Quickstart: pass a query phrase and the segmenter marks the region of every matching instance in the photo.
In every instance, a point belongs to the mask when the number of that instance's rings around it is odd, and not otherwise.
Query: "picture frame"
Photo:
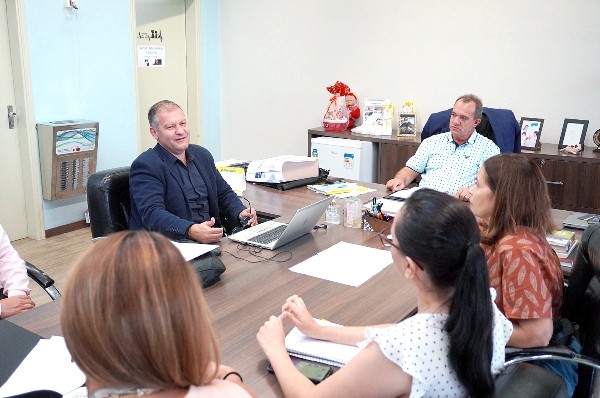
[[[541,148],[540,138],[543,126],[544,120],[539,118],[522,117],[520,121],[521,143],[521,149],[535,151],[539,151]]]
[[[400,112],[398,115],[398,127],[397,132],[399,137],[416,137],[417,129],[416,125],[417,121],[416,113],[407,113]]]
[[[559,149],[565,148],[566,146],[579,144],[582,152],[584,148],[584,142],[589,122],[589,120],[570,119],[566,118],[564,120],[560,138],[558,146]]]

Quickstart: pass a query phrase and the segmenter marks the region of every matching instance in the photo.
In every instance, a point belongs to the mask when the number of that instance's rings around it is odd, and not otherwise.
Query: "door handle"
[[[15,123],[15,119],[17,115],[15,111],[14,113],[13,107],[14,106],[11,105],[7,106],[8,113],[7,115],[8,117],[9,129],[14,129]]]

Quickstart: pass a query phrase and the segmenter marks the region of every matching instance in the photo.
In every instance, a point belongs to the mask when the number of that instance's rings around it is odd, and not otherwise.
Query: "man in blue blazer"
[[[208,150],[200,146],[189,144],[189,129],[184,112],[178,105],[171,101],[163,100],[153,105],[148,112],[151,134],[157,141],[157,145],[141,154],[131,165],[130,175],[131,217],[129,224],[131,229],[144,229],[161,232],[173,240],[191,239],[203,243],[216,243],[222,238],[224,225],[237,225],[244,216],[249,218],[248,224],[255,225],[257,221],[255,210],[246,208],[217,170],[212,156]]]

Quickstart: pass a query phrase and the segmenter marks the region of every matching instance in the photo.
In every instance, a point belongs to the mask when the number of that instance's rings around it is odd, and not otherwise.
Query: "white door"
[[[138,90],[137,95],[139,113],[138,117],[140,140],[142,152],[154,146],[156,142],[149,132],[149,127],[147,116],[148,109],[155,103],[161,100],[166,99],[174,101],[187,113],[187,106],[186,35],[186,7],[185,0],[135,0],[136,24],[136,51],[135,58],[137,65]]]
[[[8,38],[8,27],[5,0],[0,0],[0,138],[0,194],[0,223],[7,232],[11,240],[20,239],[28,236],[27,221],[24,197],[24,190],[23,177],[21,172],[21,161],[18,128],[19,109],[13,109],[17,114],[13,129],[9,129],[8,112],[8,106],[14,106],[15,100],[10,50]]]

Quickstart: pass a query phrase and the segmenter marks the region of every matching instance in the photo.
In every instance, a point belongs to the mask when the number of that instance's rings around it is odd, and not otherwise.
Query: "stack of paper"
[[[391,199],[396,198],[402,200],[408,199],[413,193],[420,189],[422,189],[422,187],[416,186],[414,187],[400,190],[393,193],[388,196]]]
[[[560,261],[561,267],[563,270],[571,268],[573,264],[576,254],[577,251],[575,250],[578,244],[578,243],[577,239],[574,244],[571,247],[568,253],[557,253],[557,257],[558,256]]]
[[[576,243],[575,234],[573,231],[563,230],[557,230],[547,235],[546,238],[548,242],[555,251],[559,254],[564,254],[568,255],[572,247]]]
[[[222,166],[216,165],[217,169],[220,173],[223,178],[237,195],[241,196],[246,189],[246,183],[245,172],[244,168],[240,167]]]
[[[322,340],[313,339],[305,335],[295,326],[285,338],[285,347],[289,354],[296,357],[330,365],[340,367],[344,365],[348,362],[360,351],[359,347],[355,346],[340,344]],[[341,325],[333,323],[323,320],[315,319],[316,322],[322,325],[340,327]]]
[[[8,380],[0,389],[0,396],[4,397],[39,390],[50,390],[65,394],[81,386],[85,381],[85,376],[81,371],[72,361],[71,356],[62,337],[54,336],[49,339],[41,339]]]
[[[330,184],[312,185],[308,185],[307,188],[311,190],[320,194],[342,198],[348,197],[357,196],[361,194],[375,191],[376,190],[359,185],[355,183],[340,183],[338,184]]]

